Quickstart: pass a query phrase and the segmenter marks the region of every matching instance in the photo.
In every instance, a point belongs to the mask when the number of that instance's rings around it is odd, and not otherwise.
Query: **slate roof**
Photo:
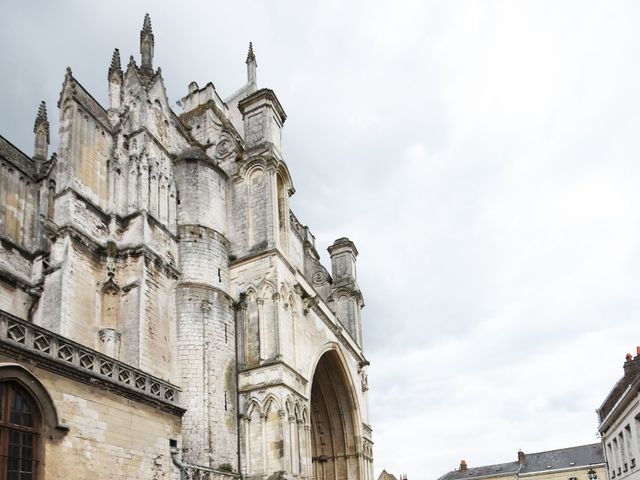
[[[439,480],[456,480],[507,475],[525,475],[561,469],[576,468],[592,465],[604,464],[604,454],[600,443],[586,445],[533,453],[526,453],[524,465],[520,466],[517,460],[512,462],[469,468],[465,470],[454,470],[442,476]]]
[[[35,166],[33,161],[19,149],[6,139],[0,135],[0,158],[6,161],[25,174],[33,179],[35,172]]]
[[[592,444],[536,453],[526,454],[526,461],[520,473],[530,473],[553,469],[569,468],[604,463],[604,455],[601,443]]]
[[[505,475],[514,475],[518,472],[519,466],[518,460],[512,462],[481,466],[480,467],[468,468],[465,470],[456,470],[449,472],[442,477],[441,480],[454,480],[483,477]]]

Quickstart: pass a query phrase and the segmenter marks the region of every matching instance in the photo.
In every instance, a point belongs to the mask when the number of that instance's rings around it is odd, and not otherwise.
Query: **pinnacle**
[[[47,114],[46,105],[45,101],[41,101],[40,105],[39,106],[38,112],[36,120],[40,120],[47,121]]]
[[[41,101],[35,121],[34,126],[34,133],[36,133],[37,129],[40,125],[44,125],[45,130],[47,137],[47,142],[49,138],[49,124],[47,116],[46,103],[43,101]]]
[[[144,18],[143,27],[141,33],[141,34],[145,33],[153,35],[152,28],[150,17],[148,13],[146,13]]]
[[[253,49],[252,42],[249,43],[249,48],[246,61],[247,64],[251,62],[255,63],[256,62],[256,58]]]
[[[115,49],[113,53],[111,64],[109,70],[109,77],[115,72],[121,72],[121,64],[120,53],[118,48],[115,48]]]

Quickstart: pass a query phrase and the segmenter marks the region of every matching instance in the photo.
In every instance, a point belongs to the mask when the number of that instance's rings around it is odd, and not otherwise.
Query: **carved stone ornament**
[[[362,392],[364,392],[368,391],[368,376],[366,371],[364,370],[363,370],[359,373],[361,373],[361,386]]]
[[[235,152],[235,143],[232,137],[228,133],[223,133],[216,145],[215,150],[215,158],[220,159],[224,159],[234,154]]]
[[[312,279],[312,283],[315,285],[320,285],[326,282],[326,273],[322,270],[317,270],[313,275]]]

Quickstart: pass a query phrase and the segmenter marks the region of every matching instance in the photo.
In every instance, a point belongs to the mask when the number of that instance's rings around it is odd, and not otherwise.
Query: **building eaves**
[[[624,403],[628,390],[637,390],[640,383],[640,354],[634,358],[625,362],[624,367],[624,375],[614,386],[598,409],[598,417],[602,425],[613,410],[617,408],[620,403]]]
[[[0,135],[0,159],[4,160],[33,180],[36,174],[35,165],[31,158],[29,157],[4,137]]]
[[[602,407],[598,410],[598,414],[600,422],[598,429],[601,434],[605,432],[615,420],[623,409],[624,410],[631,401],[637,396],[640,391],[640,378],[637,378],[632,384],[628,385],[625,390],[615,396],[616,402],[608,405],[606,409]]]

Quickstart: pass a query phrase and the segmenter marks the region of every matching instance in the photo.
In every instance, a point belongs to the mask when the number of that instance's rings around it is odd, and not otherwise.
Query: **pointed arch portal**
[[[341,360],[336,351],[331,350],[322,355],[317,365],[313,378],[310,404],[311,408],[311,452],[313,468],[313,479],[318,480],[360,479],[359,457],[357,453],[356,421],[357,415],[354,398]]]

